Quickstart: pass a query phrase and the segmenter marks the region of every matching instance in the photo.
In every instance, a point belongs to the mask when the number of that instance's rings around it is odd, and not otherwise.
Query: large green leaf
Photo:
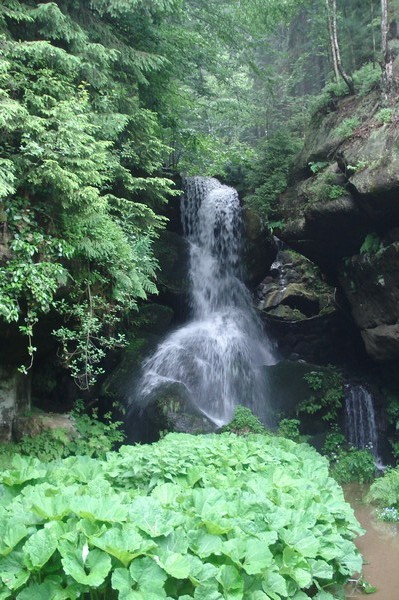
[[[189,576],[191,569],[191,565],[190,561],[187,556],[177,553],[171,553],[166,559],[161,562],[162,567],[168,574],[177,579],[185,579]]]
[[[266,544],[264,540],[252,539],[248,539],[246,542],[246,546],[243,567],[249,575],[254,575],[263,573],[267,569],[271,567],[273,563],[273,555],[269,548]]]
[[[28,530],[26,526],[17,522],[5,525],[3,529],[3,534],[1,539],[0,537],[0,555],[6,556],[8,554],[16,547],[19,542],[27,536]]]
[[[164,591],[164,584],[167,578],[167,574],[155,561],[155,560],[149,557],[135,559],[131,564],[129,570],[129,574],[136,584],[138,589],[143,592],[159,593],[159,598],[163,598],[166,595]]]
[[[148,552],[150,550],[156,547],[156,543],[149,539],[146,539],[141,536],[134,525],[129,523],[122,526],[117,526],[108,530],[99,537],[95,536],[90,536],[90,542],[95,546],[110,554],[122,562],[126,568],[133,559]]]
[[[201,530],[194,530],[188,532],[189,547],[196,553],[199,557],[204,558],[211,556],[212,554],[219,555],[222,550],[222,540],[220,536],[210,534],[205,531]]]
[[[100,586],[104,581],[111,569],[111,559],[106,553],[96,549],[89,551],[86,560],[84,554],[84,549],[76,549],[72,548],[66,551],[66,544],[61,548],[61,560],[65,573],[69,575],[76,581],[81,584],[96,588]]]
[[[23,547],[23,551],[25,556],[25,563],[30,570],[40,570],[47,562],[51,557],[57,548],[57,541],[55,533],[50,527],[46,527],[39,530],[29,537]]]
[[[161,507],[160,503],[154,498],[139,497],[134,499],[129,509],[129,516],[139,529],[143,531],[152,537],[164,536],[168,535],[172,532],[174,527],[182,522],[181,516],[170,512]]]
[[[20,552],[15,552],[0,560],[0,579],[7,588],[11,590],[16,590],[20,588],[28,581],[30,574],[26,569],[23,563],[23,553],[19,551]]]

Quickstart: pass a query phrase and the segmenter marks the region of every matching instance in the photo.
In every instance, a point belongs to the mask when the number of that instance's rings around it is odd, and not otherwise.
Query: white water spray
[[[235,404],[243,404],[267,420],[267,396],[261,366],[275,364],[272,348],[252,307],[250,294],[240,279],[242,235],[241,210],[237,192],[212,178],[192,177],[185,180],[185,193],[181,202],[181,210],[184,234],[189,244],[190,252],[189,274],[192,317],[189,323],[169,335],[159,346],[154,354],[143,363],[143,374],[138,387],[136,398],[141,403],[151,400],[157,394],[171,386],[177,386],[189,403],[219,426],[231,420]]]

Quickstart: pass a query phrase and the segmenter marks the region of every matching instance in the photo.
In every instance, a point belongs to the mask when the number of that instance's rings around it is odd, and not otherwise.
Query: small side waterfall
[[[363,385],[353,385],[347,384],[345,391],[345,411],[347,438],[349,443],[353,446],[360,449],[369,448],[372,450],[374,456],[378,459],[378,440],[375,415],[372,397],[371,393]]]
[[[185,179],[185,192],[181,202],[181,210],[184,234],[189,244],[190,254],[189,271],[192,318],[187,324],[169,335],[143,364],[143,372],[136,394],[136,401],[143,405],[157,394],[172,387],[199,411],[219,426],[229,421],[235,406],[240,403],[250,407],[265,420],[265,393],[261,365],[275,364],[272,347],[263,332],[262,325],[253,309],[250,294],[240,279],[242,235],[241,210],[237,192],[212,178],[193,177]]]

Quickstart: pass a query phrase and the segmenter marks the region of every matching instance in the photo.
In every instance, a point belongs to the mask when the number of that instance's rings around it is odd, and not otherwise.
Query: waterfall
[[[345,410],[347,438],[349,443],[353,446],[360,449],[370,448],[377,459],[378,456],[378,444],[377,431],[372,396],[368,390],[363,385],[351,385],[349,384],[345,386]]]
[[[237,192],[232,188],[221,184],[214,178],[190,177],[185,180],[185,192],[181,201],[181,212],[184,235],[189,245],[189,272],[191,319],[187,324],[169,335],[143,364],[143,373],[136,392],[136,401],[144,404],[171,387],[199,412],[205,415],[219,427],[231,419],[235,404],[245,404],[265,420],[265,386],[261,366],[275,364],[272,347],[252,306],[251,296],[240,278],[241,272],[242,225],[241,210]]]

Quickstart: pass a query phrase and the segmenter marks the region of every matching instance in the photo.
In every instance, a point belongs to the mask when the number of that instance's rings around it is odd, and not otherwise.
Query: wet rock
[[[182,236],[172,231],[165,230],[161,232],[159,239],[154,247],[155,255],[159,263],[160,270],[157,276],[157,286],[159,290],[159,302],[172,308],[178,320],[183,320],[187,312],[187,304],[189,284],[188,279],[188,271],[189,251],[187,243]]]
[[[258,216],[246,207],[243,212],[244,227],[246,243],[244,255],[244,259],[246,282],[251,287],[258,285],[267,274],[277,254],[277,248],[276,243],[270,230],[263,226]]]
[[[399,324],[395,324],[393,325],[380,325],[371,329],[366,329],[361,332],[362,337],[364,341],[366,349],[369,355],[377,361],[386,361],[399,360]]]
[[[351,305],[352,313],[356,323],[361,330],[374,328],[380,325],[393,325],[399,322],[399,241],[373,253],[366,253],[353,256],[342,265],[340,272],[340,282]]]
[[[297,320],[318,315],[322,309],[332,308],[334,290],[321,280],[320,273],[316,266],[302,256],[288,249],[279,251],[275,261],[272,265],[269,275],[258,288],[257,295],[259,299],[258,308],[263,311],[290,320]]]

